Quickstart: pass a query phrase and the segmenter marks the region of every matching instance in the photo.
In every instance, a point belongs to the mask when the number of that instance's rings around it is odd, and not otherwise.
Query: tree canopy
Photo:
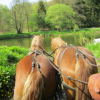
[[[8,7],[0,4],[0,31],[4,33],[5,32],[8,30],[10,30],[9,24],[10,26],[10,22],[9,18],[10,20],[9,9],[7,8]]]
[[[51,0],[48,2],[45,1],[47,0],[38,0],[38,1],[34,3],[30,3],[29,0],[12,0],[12,3],[11,8],[8,8],[8,7],[4,5],[0,5],[0,34],[1,32],[3,33],[11,31],[17,32],[17,34],[20,34],[27,31],[43,30],[46,29],[56,29],[61,30],[63,29],[74,28],[74,32],[76,28],[76,25],[78,28],[83,27],[100,27],[100,0]]]
[[[50,6],[48,10],[47,11],[45,20],[47,21],[45,22],[51,24],[52,27],[57,29],[60,30],[67,28],[70,28],[74,26],[75,22],[75,13],[72,8],[68,5],[62,4],[55,4],[57,5]]]

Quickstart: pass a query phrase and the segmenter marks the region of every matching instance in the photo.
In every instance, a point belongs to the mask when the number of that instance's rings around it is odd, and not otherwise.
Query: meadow
[[[99,34],[100,32],[100,28],[80,28],[82,29],[77,29],[75,32],[73,29],[69,29],[60,31],[56,30],[48,30],[38,31],[34,31],[26,32],[25,30],[25,32],[21,34],[17,34],[16,32],[8,32],[0,34],[0,40],[4,39],[8,39],[21,38],[25,37],[26,38],[30,37],[34,35],[41,35],[39,34],[46,36],[62,35],[75,35],[84,34],[85,36]]]

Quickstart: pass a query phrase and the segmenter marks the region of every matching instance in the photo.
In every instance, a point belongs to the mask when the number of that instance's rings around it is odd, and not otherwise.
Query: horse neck
[[[40,46],[38,46],[34,45],[33,47],[32,45],[30,49],[33,51],[34,50],[38,50],[39,51],[44,50],[44,47]]]
[[[59,48],[56,50],[55,51],[54,58],[55,60],[54,61],[57,66],[58,66],[59,58],[60,55],[63,49]]]
[[[33,53],[31,52],[35,50],[42,51],[40,50],[44,51],[44,48],[41,48],[37,46],[33,46],[30,48],[30,52],[27,54]]]

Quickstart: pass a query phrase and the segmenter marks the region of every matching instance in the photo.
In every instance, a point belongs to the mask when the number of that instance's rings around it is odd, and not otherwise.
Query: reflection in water
[[[4,46],[2,45],[9,46],[19,46],[27,48],[30,48],[31,44],[32,38],[22,38],[20,39],[14,39],[4,40],[0,40],[0,46]],[[62,38],[62,39],[67,42],[68,45],[73,44],[75,46],[76,46],[80,45],[78,41],[78,39],[79,37],[75,35],[65,35],[60,37]],[[46,52],[51,53],[52,52],[51,43],[51,38],[49,35],[48,37],[44,37],[43,39],[45,50]],[[58,36],[54,36],[52,37],[56,37]],[[100,36],[96,36],[99,38]]]

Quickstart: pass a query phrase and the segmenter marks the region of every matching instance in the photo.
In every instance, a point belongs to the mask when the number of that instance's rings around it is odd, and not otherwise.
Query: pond
[[[31,43],[32,39],[33,38],[22,38],[18,39],[12,39],[4,40],[0,40],[0,46],[4,46],[2,45],[9,46],[20,46],[26,48],[30,48]],[[64,36],[60,36],[63,40],[67,42],[68,45],[73,44],[75,46],[76,46],[80,45],[79,40],[79,36],[75,35],[62,35]],[[53,52],[52,51],[51,44],[51,37],[49,36],[45,37],[44,36],[43,40],[45,48],[45,51],[49,53]],[[95,36],[98,38],[100,38],[100,35],[97,35],[99,36]],[[58,36],[54,36],[52,37],[56,37]]]

